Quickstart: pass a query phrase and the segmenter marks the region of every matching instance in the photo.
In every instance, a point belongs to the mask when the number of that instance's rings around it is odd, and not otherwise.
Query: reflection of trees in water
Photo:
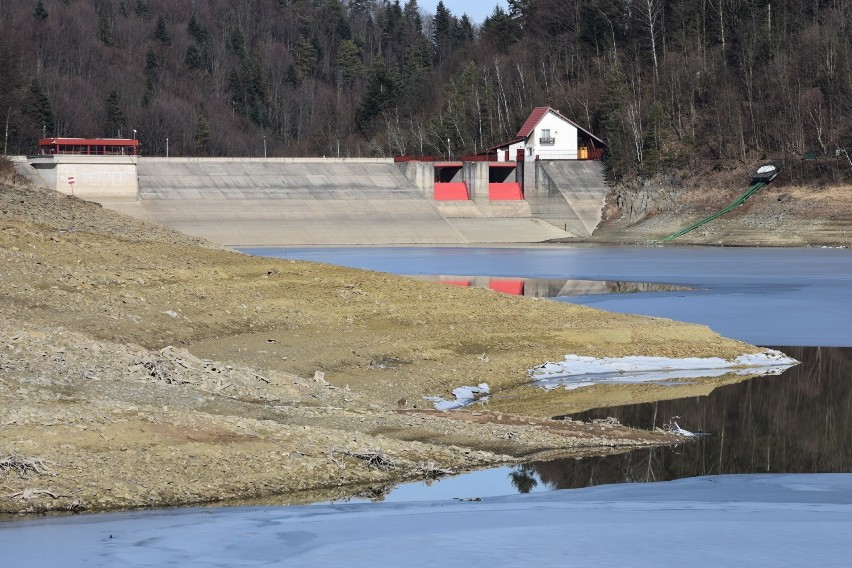
[[[621,455],[579,460],[561,460],[531,464],[543,483],[556,488],[581,487],[606,483],[668,480],[699,475],[772,472],[777,473],[852,472],[852,348],[781,348],[784,352],[803,362],[780,376],[759,378],[717,389],[708,396],[590,411],[572,418],[584,420],[613,416],[628,425],[644,428],[661,425],[673,416],[681,416],[680,425],[689,430],[702,430],[714,434],[676,447],[636,451]]]
[[[694,288],[679,285],[641,282],[615,281],[606,281],[606,287],[610,293],[624,294],[631,293],[669,291],[692,291]]]
[[[533,466],[529,464],[524,464],[516,468],[510,473],[510,477],[512,484],[517,490],[520,493],[529,493],[539,484],[535,477],[535,470]]]

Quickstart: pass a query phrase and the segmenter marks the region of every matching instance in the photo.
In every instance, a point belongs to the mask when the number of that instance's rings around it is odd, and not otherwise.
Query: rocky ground
[[[777,178],[735,210],[673,241],[670,245],[759,246],[848,246],[852,244],[852,184],[848,183],[850,166],[841,160],[836,163],[804,162],[791,164],[781,171]],[[620,184],[611,195],[605,210],[604,221],[592,238],[592,242],[646,244],[668,236],[722,209],[742,194],[748,188],[752,168],[741,166],[726,171],[688,178],[673,176],[659,176],[653,179],[636,179]]]
[[[550,455],[588,455],[672,442],[670,434],[629,429],[617,425],[551,420],[548,407],[525,398],[522,411],[501,395],[525,383],[529,367],[573,353],[588,355],[735,356],[757,348],[720,337],[706,328],[660,319],[611,314],[567,304],[504,296],[487,290],[459,288],[324,265],[245,256],[101,209],[97,205],[32,187],[6,173],[0,193],[0,512],[108,510],[258,499],[295,502],[363,494],[377,496],[394,483]],[[484,382],[494,388],[494,409],[484,402],[460,411],[436,412],[423,396],[448,396],[452,388]],[[649,388],[587,390],[571,407],[586,408],[654,396]]]

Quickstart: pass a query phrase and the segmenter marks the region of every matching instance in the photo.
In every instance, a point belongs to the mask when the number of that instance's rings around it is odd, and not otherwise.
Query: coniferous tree
[[[441,63],[447,59],[451,51],[454,22],[454,18],[450,12],[445,6],[443,1],[439,1],[433,21],[432,41],[435,47],[435,54],[436,62]]]
[[[211,128],[209,118],[203,105],[202,105],[197,114],[195,130],[193,140],[195,148],[195,152],[197,156],[207,156],[211,154]]]
[[[247,57],[247,53],[245,47],[245,40],[242,31],[238,28],[233,28],[228,35],[227,46],[232,53],[238,57],[241,61],[245,61]]]
[[[242,115],[246,114],[246,101],[247,97],[242,79],[236,69],[232,69],[229,75],[228,83],[231,96],[232,109],[236,113]]]
[[[294,65],[290,64],[287,68],[285,75],[285,80],[288,85],[295,89],[299,88],[301,86],[302,82],[298,72]]]
[[[204,68],[204,59],[200,50],[196,44],[188,44],[184,61],[186,66],[191,70],[196,70]]]
[[[607,165],[611,175],[616,178],[620,177],[630,169],[630,155],[627,129],[624,120],[624,114],[628,96],[625,77],[621,63],[617,55],[613,53],[606,79],[606,87],[599,106],[600,123],[604,130],[603,134],[608,146]]]
[[[189,34],[195,41],[197,43],[201,45],[205,44],[209,38],[209,33],[206,27],[199,23],[194,14],[190,18],[190,19],[187,25],[187,30]]]
[[[453,47],[456,49],[468,43],[473,41],[474,37],[473,25],[469,18],[465,13],[458,22],[458,24],[453,31]]]
[[[120,136],[122,128],[125,122],[125,116],[123,112],[120,97],[116,90],[112,90],[108,96],[106,102],[106,119],[105,132],[106,136]]]
[[[356,116],[356,120],[359,131],[369,137],[374,130],[376,118],[386,111],[390,110],[397,102],[402,92],[400,79],[398,70],[394,64],[388,64],[380,59],[374,66],[369,76],[367,89],[359,106]]]
[[[136,0],[136,3],[134,9],[135,14],[140,18],[146,21],[150,19],[150,12],[146,3],[144,0]]]
[[[354,41],[348,39],[340,42],[337,49],[337,54],[335,60],[335,67],[340,79],[345,82],[352,82],[363,74],[364,68],[360,53],[360,49]]]
[[[101,10],[98,17],[97,34],[100,41],[107,47],[112,47],[114,44],[113,23],[111,15],[105,10]]]
[[[318,53],[316,48],[313,43],[303,36],[300,36],[295,48],[293,56],[295,65],[302,76],[307,76],[312,75],[316,67],[318,60]]]
[[[34,9],[33,15],[36,20],[40,22],[43,22],[49,18],[49,14],[44,5],[42,0],[38,0],[38,1]]]
[[[158,74],[159,64],[157,56],[153,49],[149,48],[146,54],[145,74],[146,76],[146,88],[150,91],[155,90],[158,82]]]
[[[50,101],[42,86],[38,80],[34,79],[31,83],[29,89],[29,95],[26,104],[26,113],[31,119],[34,125],[40,129],[38,133],[55,134],[55,120]]]
[[[519,36],[516,24],[513,20],[511,16],[507,13],[498,5],[489,17],[485,19],[482,25],[482,35],[490,41],[494,43],[498,50],[505,51],[512,45],[517,42]]]
[[[171,36],[167,29],[166,24],[164,19],[161,14],[157,20],[153,36],[155,40],[164,45],[169,45],[171,42]]]
[[[416,0],[407,0],[407,1],[403,9],[403,15],[404,19],[409,26],[411,35],[422,33],[422,20],[419,7]]]
[[[249,85],[249,92],[251,100],[249,117],[252,122],[261,127],[265,128],[269,126],[270,122],[267,93],[267,84],[264,70],[265,68],[258,56],[254,61],[250,70]]]

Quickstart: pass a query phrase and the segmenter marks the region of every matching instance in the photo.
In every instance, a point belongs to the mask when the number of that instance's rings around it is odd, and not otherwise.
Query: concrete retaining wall
[[[602,162],[585,160],[581,161],[571,160],[567,161],[539,161],[525,163],[525,195],[530,204],[533,215],[580,237],[589,237],[601,221],[601,213],[609,191],[603,175]]]

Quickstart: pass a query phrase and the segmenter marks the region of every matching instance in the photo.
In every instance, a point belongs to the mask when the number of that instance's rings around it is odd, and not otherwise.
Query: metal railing
[[[554,145],[555,143],[555,138],[550,137],[548,138],[540,138],[538,142],[542,145]]]

